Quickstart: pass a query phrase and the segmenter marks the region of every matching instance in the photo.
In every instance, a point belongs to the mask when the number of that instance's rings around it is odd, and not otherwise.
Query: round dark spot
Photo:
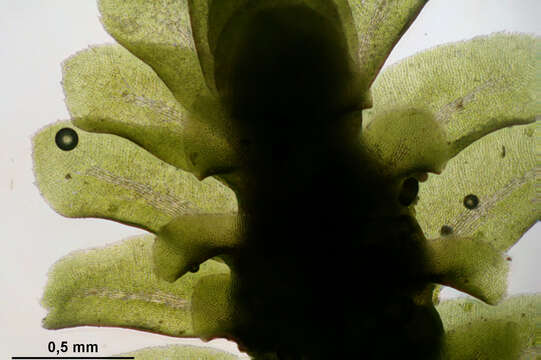
[[[70,175],[69,173],[65,175],[65,179],[68,180],[72,179],[71,173]]]
[[[471,210],[477,208],[479,203],[479,199],[476,195],[472,194],[468,194],[470,195],[465,196],[463,202],[464,206],[469,209]]]
[[[195,273],[198,272],[200,267],[199,264],[197,264],[193,265],[190,269],[189,272]]]
[[[62,150],[67,151],[73,150],[77,146],[78,142],[78,135],[73,129],[69,128],[62,128],[56,133],[55,140],[56,145]]]
[[[453,229],[452,227],[447,225],[443,225],[440,230],[440,234],[443,236],[447,236],[453,233]]]
[[[512,261],[512,259],[509,255],[508,257],[506,257],[507,262],[508,261]]]
[[[500,154],[501,158],[504,158],[506,155],[506,147],[502,145],[501,151]]]
[[[417,196],[419,188],[419,184],[417,179],[413,178],[409,178],[404,181],[399,196],[399,202],[404,206],[408,206],[414,201]]]

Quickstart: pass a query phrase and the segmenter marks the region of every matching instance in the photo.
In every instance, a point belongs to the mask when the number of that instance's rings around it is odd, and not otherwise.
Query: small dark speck
[[[453,233],[453,229],[452,227],[447,225],[443,225],[440,230],[440,234],[443,236],[447,236]]]
[[[512,261],[512,258],[508,256],[506,259],[508,261]]]
[[[525,313],[521,313],[521,317],[525,317],[527,315]]]
[[[69,173],[65,175],[65,179],[68,180],[72,179],[72,177]]]
[[[500,156],[503,158],[506,156],[506,150],[505,146],[502,145]]]

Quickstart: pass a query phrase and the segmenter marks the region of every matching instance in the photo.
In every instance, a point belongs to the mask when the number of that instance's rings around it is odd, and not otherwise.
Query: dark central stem
[[[359,142],[361,119],[358,105],[362,96],[356,90],[357,86],[343,35],[337,27],[315,11],[302,7],[290,7],[267,10],[241,16],[224,30],[217,47],[217,86],[228,103],[231,116],[243,138],[240,149],[245,159],[243,174],[247,185],[237,192],[240,211],[249,215],[243,245],[233,261],[236,339],[253,354],[273,353],[281,359],[375,359],[400,358],[403,353],[418,359],[432,358],[437,353],[442,330],[438,315],[433,308],[416,304],[412,297],[429,285],[424,273],[425,261],[417,223],[406,207],[399,203],[393,181],[381,177]]]

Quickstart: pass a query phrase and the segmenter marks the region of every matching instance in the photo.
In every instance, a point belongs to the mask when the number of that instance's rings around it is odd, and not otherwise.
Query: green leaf
[[[438,176],[432,176],[420,186],[418,203],[415,208],[417,219],[427,238],[436,238],[442,235],[455,235],[461,237],[479,237],[493,246],[496,250],[504,251],[511,247],[541,216],[540,208],[536,207],[535,176],[536,169],[535,142],[536,124],[506,128],[491,134],[472,144],[448,162],[445,172]]]
[[[533,349],[536,344],[536,327],[539,320],[538,314],[541,303],[541,295],[530,295],[514,296],[497,306],[491,306],[483,304],[477,301],[463,298],[446,301],[437,306],[445,329],[445,348],[446,354],[445,359],[450,360],[490,359],[513,360],[518,359],[522,355],[533,354]],[[530,359],[534,357],[526,357]]]
[[[204,214],[186,215],[175,218],[159,231],[153,249],[153,255],[156,273],[162,278],[168,281],[174,281],[182,276],[188,271],[195,268],[205,261],[215,256],[230,252],[240,244],[242,230],[242,221],[236,213],[230,214]]]
[[[118,243],[101,248],[75,252],[60,260],[52,268],[42,301],[43,306],[48,309],[49,313],[43,322],[44,328],[53,329],[87,325],[124,327],[182,337],[199,335],[193,330],[192,315],[192,296],[199,280],[213,274],[226,274],[230,271],[225,264],[210,260],[201,265],[198,272],[187,274],[174,284],[158,279],[152,271],[152,258],[151,251],[153,236],[146,235],[128,239]]]
[[[502,252],[497,250],[488,243],[479,238],[450,236],[440,238],[427,241],[428,270],[432,277],[433,282],[450,286],[480,299],[489,304],[496,304],[505,296],[507,288],[507,276],[509,268]]]
[[[539,46],[538,38],[527,35],[494,34],[489,36],[481,36],[468,41],[444,45],[417,54],[389,67],[378,76],[372,87],[374,100],[373,109],[365,111],[365,119],[367,123],[380,112],[388,112],[395,108],[412,107],[418,108],[422,107],[431,112],[447,131],[452,155],[456,154],[473,142],[491,132],[511,125],[532,123],[541,111],[541,103],[535,100],[541,95],[536,84],[536,69],[540,67],[536,56]]]
[[[165,83],[182,106],[192,111],[195,100],[201,96],[208,96],[209,92],[206,87],[194,46],[187,4],[187,0],[148,1],[144,0],[99,0],[99,8],[102,15],[101,19],[105,28],[119,43],[152,68]]]
[[[192,34],[200,64],[204,78],[209,89],[215,94],[216,89],[214,81],[214,61],[208,40],[209,25],[208,20],[210,0],[187,0],[189,12],[190,22],[192,30]]]
[[[191,174],[175,168],[161,161],[133,143],[115,135],[89,133],[75,128],[79,139],[76,147],[69,151],[62,150],[55,144],[55,136],[61,128],[74,128],[70,122],[58,122],[43,129],[33,137],[33,149],[34,171],[38,186],[43,196],[54,210],[67,217],[92,217],[105,218],[140,227],[155,232],[179,215],[203,213],[231,213],[237,210],[236,198],[233,192],[216,180],[211,178],[201,182]]]
[[[406,108],[402,109],[395,109],[387,113],[379,113],[365,128],[362,135],[362,141],[368,148],[375,160],[382,165],[382,168],[386,175],[403,178],[411,174],[431,172],[440,173],[443,169],[449,157],[449,149],[445,131],[429,112],[413,108]]]
[[[184,151],[186,121],[189,121],[187,112],[177,102],[169,90],[151,68],[118,45],[108,45],[91,48],[80,52],[65,61],[63,65],[63,85],[66,96],[66,103],[75,125],[87,131],[115,134],[126,138],[138,144],[163,160],[175,166],[189,171],[193,167]]]
[[[127,138],[141,146],[163,160],[177,167],[191,172],[200,179],[231,168],[235,162],[235,155],[231,143],[236,138],[224,130],[228,123],[225,115],[216,99],[207,97],[199,97],[192,107],[192,113],[180,106],[168,88],[150,67],[120,46],[109,45],[90,48],[71,57],[63,65],[63,84],[66,95],[66,102],[75,125],[83,130],[102,133],[110,133]]]
[[[204,347],[180,345],[168,345],[170,346],[156,347],[151,347],[142,349],[132,352],[115,355],[113,356],[118,356],[127,357],[132,356],[139,360],[148,360],[167,359],[171,360],[175,359],[182,360],[236,360],[240,358],[232,354],[215,349]]]
[[[233,315],[235,311],[233,303],[230,274],[223,274],[215,274],[204,277],[197,284],[193,292],[192,303],[193,301],[192,311],[193,329],[202,339],[207,340],[219,337],[229,337],[233,329]]]
[[[396,44],[418,15],[428,0],[394,0],[389,1],[375,0],[348,0],[350,5],[358,36],[359,46],[359,59],[361,66],[360,72],[364,83],[367,89],[371,85],[383,64]]]

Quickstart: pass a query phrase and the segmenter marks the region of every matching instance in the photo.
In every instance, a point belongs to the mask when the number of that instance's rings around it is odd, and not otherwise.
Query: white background
[[[37,130],[45,125],[68,117],[60,84],[61,77],[60,64],[63,59],[88,45],[114,41],[103,30],[99,21],[97,7],[94,0],[0,0],[0,239],[2,252],[0,266],[0,359],[7,359],[13,356],[48,356],[47,345],[49,341],[76,343],[98,343],[100,350],[98,355],[105,356],[149,346],[183,342],[200,343],[196,340],[185,340],[121,329],[96,328],[88,327],[51,331],[42,329],[40,323],[46,312],[39,304],[49,267],[57,260],[73,250],[105,245],[141,231],[112,222],[90,219],[75,220],[63,218],[52,211],[41,197],[33,182],[30,138]],[[435,45],[504,30],[541,34],[541,27],[538,17],[541,12],[541,2],[537,0],[431,0],[392,54],[388,63]],[[536,260],[541,254],[540,238],[541,226],[537,224],[510,253],[513,257],[510,285],[510,293],[541,291]],[[218,340],[210,343],[235,349],[236,345]]]

